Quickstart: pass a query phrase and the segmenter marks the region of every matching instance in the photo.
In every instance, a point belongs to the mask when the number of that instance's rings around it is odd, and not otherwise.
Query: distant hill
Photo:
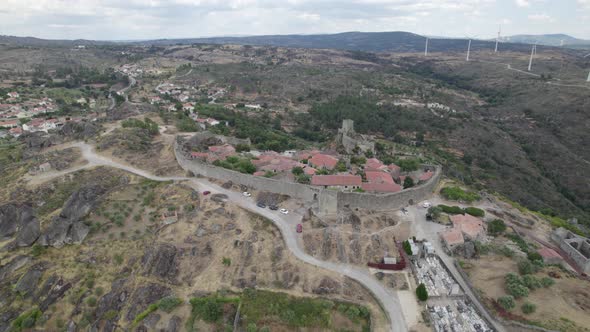
[[[590,40],[586,40],[580,39],[564,34],[546,34],[542,35],[518,35],[503,37],[501,40],[505,42],[533,44],[536,43],[540,45],[555,46],[561,46],[563,40],[563,46],[567,47],[580,48],[586,48],[590,47]]]
[[[74,40],[64,40],[42,39],[34,37],[20,37],[14,36],[0,35],[0,44],[4,44],[20,46],[37,46],[70,47],[80,45],[98,45],[113,44],[113,42],[101,41],[96,41],[80,39]]]
[[[320,48],[372,52],[381,52],[385,51],[398,52],[424,52],[426,37],[408,32],[396,31],[394,32],[348,32],[333,34],[299,35],[270,35],[235,37],[222,37],[152,40],[137,42],[137,44],[152,45],[199,44],[228,44],[287,47],[300,48]],[[431,38],[429,42],[429,52],[458,52],[467,51],[467,39],[438,38]],[[494,41],[478,40],[473,40],[472,49],[485,48],[493,49]],[[527,51],[528,46],[510,43],[502,47],[515,51]]]
[[[295,35],[230,36],[220,37],[169,39],[148,40],[140,41],[116,41],[68,40],[49,40],[30,37],[0,36],[0,44],[6,44],[22,46],[37,46],[70,47],[78,45],[157,45],[162,46],[192,44],[227,44],[305,48],[319,48],[369,52],[384,52],[411,53],[424,51],[426,37],[409,32],[396,31],[392,32],[348,32],[333,34]],[[466,52],[468,40],[439,37],[429,39],[429,52]],[[528,52],[530,48],[527,41],[534,40],[544,40],[534,35],[529,38],[513,36],[505,38],[501,50],[520,51]],[[491,40],[472,40],[472,47],[474,51],[485,49],[493,50],[495,41]],[[549,40],[558,40],[557,47],[563,35],[546,35]],[[567,46],[571,47],[573,41],[590,42],[577,39],[568,36],[570,42],[565,41]]]

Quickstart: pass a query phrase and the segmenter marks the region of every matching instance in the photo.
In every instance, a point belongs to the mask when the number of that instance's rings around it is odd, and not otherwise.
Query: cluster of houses
[[[146,68],[146,69],[142,68],[140,65],[136,64],[124,64],[117,68],[118,71],[124,74],[129,75],[136,77],[143,76],[141,75],[148,74],[152,74],[157,75],[162,73],[162,71],[157,69]]]
[[[56,128],[56,120],[52,119],[46,119],[38,118],[38,116],[49,114],[56,111],[57,107],[53,100],[49,98],[35,99],[21,101],[21,95],[17,92],[8,92],[4,101],[6,103],[0,103],[0,131],[2,136],[10,135],[16,137],[20,136],[24,132],[46,131]],[[34,118],[21,126],[21,119],[27,119]]]
[[[29,132],[43,132],[47,133],[52,130],[62,127],[66,122],[80,122],[86,120],[90,120],[94,121],[99,116],[95,113],[94,116],[86,117],[70,117],[48,118],[49,119],[41,118],[34,118],[27,122],[21,124],[21,120],[17,119],[0,119],[0,137],[4,137],[9,135],[14,137],[18,137],[24,133]]]
[[[377,158],[370,158],[362,165],[351,165],[333,154],[323,153],[317,150],[309,151],[296,151],[292,150],[281,153],[270,151],[261,152],[257,151],[249,151],[254,157],[251,161],[256,168],[255,176],[276,176],[295,181],[294,168],[300,168],[303,174],[310,178],[311,185],[332,189],[348,191],[356,191],[378,193],[394,193],[403,190],[403,182],[406,176],[413,176],[417,182],[429,180],[434,174],[430,169],[415,175],[401,175],[401,168],[394,164],[386,165]],[[234,147],[228,144],[216,146],[209,146],[207,152],[192,152],[191,158],[211,163],[217,160],[223,160],[230,156],[238,155]],[[344,171],[337,165],[342,162],[347,166]]]

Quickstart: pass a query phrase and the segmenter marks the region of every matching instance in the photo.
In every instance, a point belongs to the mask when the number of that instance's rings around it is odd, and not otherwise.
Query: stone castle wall
[[[410,201],[417,202],[423,200],[431,194],[440,179],[442,169],[436,165],[434,175],[427,183],[397,193],[381,194],[345,192],[308,185],[245,174],[213,165],[197,160],[188,159],[186,154],[176,139],[174,149],[176,158],[181,168],[194,174],[226,181],[230,181],[259,190],[282,194],[310,202],[318,201],[318,214],[323,215],[335,214],[339,210],[345,207],[366,209],[378,211],[385,210],[396,210],[408,205]]]

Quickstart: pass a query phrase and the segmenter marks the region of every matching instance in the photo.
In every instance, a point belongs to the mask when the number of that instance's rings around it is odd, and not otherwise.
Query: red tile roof
[[[379,183],[394,184],[394,181],[392,177],[389,173],[378,171],[366,171],[365,173],[367,181],[367,182],[374,183]]]
[[[334,168],[338,162],[338,159],[332,156],[323,154],[316,154],[308,160],[308,163],[313,166],[317,168],[325,168],[329,170],[335,169]]]
[[[402,189],[400,185],[393,183],[362,183],[361,186],[362,189],[367,192],[377,192],[392,193],[401,191]]]
[[[432,171],[428,170],[427,172],[422,173],[419,179],[421,181],[426,181],[430,179],[434,174]]]
[[[543,247],[543,248],[537,250],[537,251],[544,259],[555,258],[562,258],[556,251],[552,249],[547,247]]]
[[[385,168],[383,163],[379,160],[376,158],[368,158],[365,164],[365,170],[371,170],[375,171],[377,170],[381,170],[384,168]]]
[[[311,185],[326,186],[360,186],[362,182],[361,176],[355,175],[314,175],[311,180]]]
[[[304,169],[304,173],[307,175],[313,175],[315,174],[317,170],[315,168],[311,167],[305,167]]]

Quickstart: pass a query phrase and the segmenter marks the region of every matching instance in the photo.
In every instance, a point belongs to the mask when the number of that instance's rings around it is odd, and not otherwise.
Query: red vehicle
[[[302,233],[302,224],[297,224],[297,225],[296,229],[297,233]]]
[[[205,191],[204,190],[203,195],[208,195],[212,192],[208,191]]]

